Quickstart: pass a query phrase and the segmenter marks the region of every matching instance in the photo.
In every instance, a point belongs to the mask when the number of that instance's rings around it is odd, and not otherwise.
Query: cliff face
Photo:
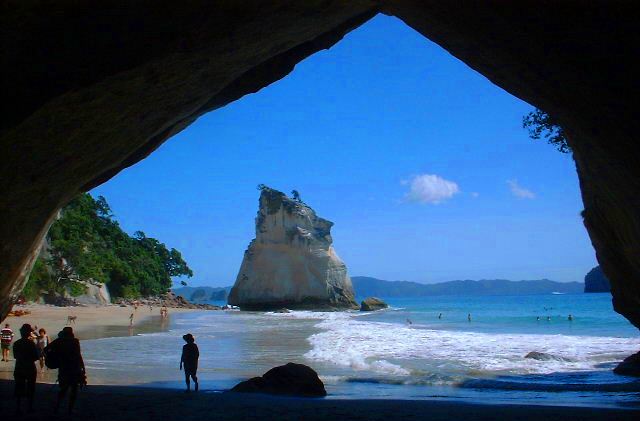
[[[602,270],[600,266],[595,266],[585,277],[585,282],[584,293],[592,293],[611,292],[611,286],[608,279]]]
[[[259,200],[259,209],[256,219],[256,238],[252,240],[245,254],[234,286],[229,295],[229,304],[236,305],[244,309],[303,308],[357,308],[352,285],[346,267],[333,248],[330,232],[333,223],[317,216],[313,209],[301,202],[292,199],[277,190],[263,188]]]

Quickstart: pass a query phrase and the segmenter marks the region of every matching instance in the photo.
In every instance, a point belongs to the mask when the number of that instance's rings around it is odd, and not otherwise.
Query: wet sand
[[[466,421],[479,420],[555,420],[559,421],[576,420],[611,420],[622,421],[639,419],[640,412],[636,410],[571,407],[495,405],[472,404],[447,401],[383,400],[351,400],[288,398],[259,395],[228,394],[209,391],[187,394],[182,391],[128,386],[89,386],[80,392],[73,419],[92,420],[179,420],[184,421],[212,419],[219,420],[298,420],[313,421],[342,420],[385,421],[390,419],[444,421],[462,419]],[[54,385],[39,384],[36,391],[35,413],[20,417],[26,420],[70,419],[66,416],[52,417],[51,410],[56,390]],[[1,408],[11,419],[15,407],[12,398],[12,382],[0,381]]]
[[[139,306],[137,310],[132,306],[122,307],[117,305],[78,307],[59,307],[37,304],[30,304],[20,306],[14,306],[14,310],[27,310],[32,313],[19,317],[9,316],[1,324],[9,323],[15,334],[14,341],[19,339],[19,329],[24,323],[28,323],[39,328],[45,328],[49,337],[53,340],[57,337],[57,333],[65,326],[71,326],[74,330],[76,337],[82,340],[124,336],[130,336],[141,333],[159,332],[168,329],[171,314],[199,311],[203,310],[169,308],[169,319],[160,318],[160,307],[154,307],[152,312],[148,307]],[[10,354],[11,362],[0,362],[0,379],[13,379],[14,357]],[[50,371],[46,370],[39,374],[38,382],[55,383],[55,370]],[[129,327],[129,317],[134,312],[134,325]],[[77,316],[75,322],[68,323],[67,316]]]
[[[160,320],[160,307],[154,307],[151,312],[149,307],[139,306],[137,310],[132,306],[121,307],[117,305],[77,307],[59,307],[37,304],[28,304],[20,306],[14,306],[14,310],[29,310],[31,314],[18,317],[11,316],[1,323],[9,323],[16,334],[16,340],[19,336],[19,329],[22,324],[26,323],[46,329],[49,336],[53,340],[64,326],[71,326],[79,339],[93,339],[116,336],[127,336],[129,328],[129,316],[134,313],[134,328],[139,328],[151,320]],[[169,314],[174,313],[189,312],[198,310],[170,308]],[[67,320],[68,316],[77,316],[76,320],[69,324]]]

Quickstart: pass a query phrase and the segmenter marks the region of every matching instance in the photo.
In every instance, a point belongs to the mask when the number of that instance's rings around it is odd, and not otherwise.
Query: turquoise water
[[[202,312],[173,315],[167,331],[124,338],[111,338],[82,342],[91,376],[101,383],[144,383],[164,387],[181,387],[181,374],[177,369],[183,333],[194,333],[201,352],[199,373],[204,390],[215,391],[227,389],[239,381],[263,373],[274,366],[291,361],[311,365],[323,379],[330,397],[343,399],[360,398],[458,399],[467,401],[602,406],[637,406],[640,402],[640,383],[637,379],[612,375],[611,369],[624,357],[640,350],[640,334],[626,320],[612,310],[609,294],[478,297],[432,297],[389,299],[390,309],[372,313],[295,311],[287,314],[230,311]],[[544,352],[549,356],[544,361],[524,358],[531,351]]]

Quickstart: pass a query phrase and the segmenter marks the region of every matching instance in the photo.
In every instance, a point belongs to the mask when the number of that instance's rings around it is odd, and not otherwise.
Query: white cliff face
[[[248,309],[264,309],[281,307],[296,308],[357,308],[354,297],[353,288],[345,266],[334,250],[330,233],[333,223],[317,216],[313,210],[304,203],[296,201],[273,189],[263,188],[260,198],[260,206],[256,220],[256,237],[250,244],[246,251],[234,286],[229,296],[229,303]]]

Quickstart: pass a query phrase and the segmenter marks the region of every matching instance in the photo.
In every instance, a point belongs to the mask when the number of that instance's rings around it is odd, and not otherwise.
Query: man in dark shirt
[[[71,415],[76,400],[78,387],[86,385],[86,376],[85,367],[81,352],[79,340],[74,336],[73,329],[67,325],[59,334],[57,339],[52,342],[48,347],[59,356],[58,381],[60,388],[54,411],[57,413],[60,405],[68,390],[70,391],[68,411]]]
[[[15,394],[17,406],[16,411],[19,415],[21,412],[21,399],[26,396],[29,412],[33,411],[33,402],[37,373],[37,369],[35,363],[39,358],[37,347],[30,339],[33,330],[29,324],[24,324],[20,329],[21,338],[14,343],[13,348],[13,353],[15,361],[14,377],[15,381]]]
[[[195,339],[192,334],[188,333],[182,337],[187,343],[183,347],[180,365],[181,371],[184,365],[185,380],[187,388],[186,392],[190,392],[190,377],[193,379],[196,393],[198,391],[199,387],[197,376],[197,372],[199,355],[199,351],[197,346],[195,343]]]

